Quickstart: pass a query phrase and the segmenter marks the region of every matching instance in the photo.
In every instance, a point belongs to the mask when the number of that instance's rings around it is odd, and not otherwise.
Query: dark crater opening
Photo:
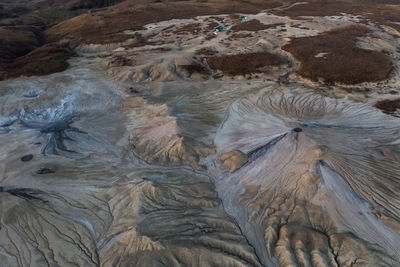
[[[76,133],[87,134],[86,132],[82,131],[75,127],[71,126],[74,122],[79,121],[79,117],[70,115],[52,121],[40,120],[35,120],[35,119],[19,117],[19,120],[25,128],[35,129],[39,130],[41,134],[47,138],[46,143],[41,152],[46,155],[52,154],[55,155],[64,155],[71,153],[76,153],[76,151],[70,150],[66,145],[66,141],[75,141],[70,135],[72,133]]]
[[[55,171],[51,169],[47,168],[41,168],[43,169],[39,169],[39,170],[35,172],[38,174],[48,174],[55,173]]]
[[[33,155],[29,154],[30,155],[26,155],[22,157],[21,156],[21,161],[25,162],[29,161],[33,159]]]

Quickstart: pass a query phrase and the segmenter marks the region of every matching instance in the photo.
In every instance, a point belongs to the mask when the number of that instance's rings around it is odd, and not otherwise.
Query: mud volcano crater
[[[66,141],[72,142],[76,141],[71,136],[72,133],[87,134],[87,133],[71,125],[80,119],[78,115],[60,114],[56,112],[53,114],[47,114],[46,111],[41,113],[37,112],[28,113],[23,109],[18,116],[1,126],[0,133],[7,133],[11,131],[17,131],[29,129],[37,130],[41,136],[45,137],[45,144],[41,152],[46,155],[50,154],[67,156],[77,152],[67,148]],[[27,155],[20,159],[23,161],[28,161],[32,159],[33,155]],[[40,142],[36,143],[40,145]]]
[[[400,253],[394,244],[400,244],[400,235],[384,223],[400,219],[399,212],[400,195],[396,189],[400,176],[398,161],[400,124],[396,119],[364,104],[348,103],[311,94],[292,96],[271,93],[262,95],[256,100],[241,100],[232,104],[224,121],[217,133],[215,141],[218,151],[215,160],[216,187],[228,213],[235,218],[264,265],[269,266],[275,256],[283,265],[290,256],[294,263],[307,265],[313,253],[319,253],[327,265],[340,266],[352,255],[345,251],[338,252],[341,247],[356,241],[361,246],[358,256],[368,260],[375,253],[389,261],[399,259]],[[300,257],[293,245],[303,247],[307,257]],[[302,226],[308,234],[297,233]],[[368,251],[371,256],[364,255]]]

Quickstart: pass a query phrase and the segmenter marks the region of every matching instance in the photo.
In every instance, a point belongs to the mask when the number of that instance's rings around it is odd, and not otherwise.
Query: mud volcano
[[[227,212],[236,220],[255,249],[262,263],[267,266],[274,264],[275,257],[282,266],[290,265],[311,266],[313,262],[319,266],[341,266],[356,259],[379,265],[390,266],[399,260],[400,254],[397,246],[400,242],[400,235],[383,223],[399,219],[400,194],[398,188],[400,177],[400,168],[398,163],[400,122],[395,119],[363,104],[347,103],[310,94],[291,96],[276,94],[266,94],[255,100],[236,101],[230,108],[227,116],[219,129],[215,140],[218,150],[214,172],[217,189]],[[226,157],[232,150],[248,159],[230,173],[218,170],[222,157],[224,166],[238,162]],[[357,246],[357,252],[344,249],[350,246]]]
[[[67,0],[13,1],[0,2],[0,267],[40,267],[44,266],[125,267],[215,267],[398,267],[400,263],[400,7],[398,0],[314,0],[309,2],[274,0],[229,1],[225,0],[125,0],[121,1]]]

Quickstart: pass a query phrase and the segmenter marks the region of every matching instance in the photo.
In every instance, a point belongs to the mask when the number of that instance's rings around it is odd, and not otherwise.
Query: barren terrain
[[[114,1],[18,1],[2,2],[0,13],[0,266],[360,266],[400,266],[400,4],[390,0],[301,1],[261,0],[158,1],[136,0]]]

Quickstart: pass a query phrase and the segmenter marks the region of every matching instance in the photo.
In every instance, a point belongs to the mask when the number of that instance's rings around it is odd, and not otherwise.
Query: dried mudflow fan
[[[362,266],[395,266],[400,259],[398,225],[394,221],[400,221],[400,164],[400,121],[363,104],[335,100],[312,94],[293,95],[289,96],[270,92],[256,99],[236,101],[232,105],[216,136],[217,155],[213,159],[211,172],[215,178],[217,190],[227,212],[235,219],[253,247],[263,265],[272,266],[278,262],[283,266],[348,266],[355,264]]]

